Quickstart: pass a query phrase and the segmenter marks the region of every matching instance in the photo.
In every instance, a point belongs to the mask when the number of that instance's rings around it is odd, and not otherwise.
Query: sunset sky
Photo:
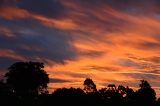
[[[139,80],[144,79],[150,82],[153,88],[157,91],[157,95],[160,95],[160,6],[160,0],[0,0],[0,75],[1,79],[10,65],[18,61],[37,61],[45,63],[45,69],[49,75],[50,81],[49,88],[53,89],[61,87],[82,87],[84,79],[88,77],[93,79],[99,89],[113,83],[117,85],[120,84],[127,85],[134,88],[138,88]]]

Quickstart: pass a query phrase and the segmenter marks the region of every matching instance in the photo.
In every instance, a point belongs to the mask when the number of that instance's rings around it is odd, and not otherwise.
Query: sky
[[[110,84],[123,85],[137,88],[140,80],[142,79],[147,80],[156,91],[158,96],[160,93],[160,6],[160,0],[0,0],[0,78],[7,72],[7,68],[16,61],[37,61],[45,63],[45,69],[49,75],[50,79],[49,89],[53,89],[63,87],[82,87],[85,78],[92,78],[98,88],[104,87]]]

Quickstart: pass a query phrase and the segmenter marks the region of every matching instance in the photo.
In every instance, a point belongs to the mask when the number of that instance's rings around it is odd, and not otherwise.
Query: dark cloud
[[[76,78],[86,78],[90,76],[89,74],[79,73],[68,73],[69,76]]]
[[[144,42],[146,41],[143,42],[138,45],[137,44],[137,48],[144,50],[144,49],[147,50],[159,50],[160,46],[160,43],[158,42]]]
[[[107,86],[109,84],[114,84],[118,86],[118,85],[122,85],[132,87],[138,87],[140,82],[140,80],[144,79],[145,80],[149,81],[149,83],[153,86],[159,86],[159,83],[157,83],[158,79],[159,81],[160,75],[157,75],[153,73],[144,73],[146,72],[142,73],[144,72],[140,73],[135,73],[137,72],[133,73],[117,73],[123,76],[126,76],[126,79],[122,81],[119,81],[118,77],[116,80],[107,80],[108,83],[105,83],[102,85]],[[133,78],[135,80],[128,80],[127,77]]]
[[[142,60],[147,61],[154,63],[159,63],[160,65],[160,57],[156,56],[152,56],[154,57],[142,58]]]
[[[50,78],[50,83],[65,83],[70,82],[70,81],[62,79],[54,78]]]
[[[59,63],[64,63],[66,59],[67,60],[72,60],[76,58],[76,50],[70,43],[72,42],[72,38],[62,31],[60,31],[57,29],[50,28],[46,27],[39,23],[33,20],[14,20],[10,21],[5,21],[8,22],[4,25],[10,28],[14,33],[15,34],[13,37],[9,38],[5,36],[0,36],[0,48],[4,48],[12,50],[23,57],[27,60],[39,61],[48,62],[48,60],[51,61]],[[2,22],[2,26],[3,24],[5,22]]]
[[[100,7],[107,6],[105,7],[110,7],[119,11],[121,11],[131,14],[138,15],[155,14],[160,12],[158,6],[159,8],[160,2],[159,0],[151,0],[153,1],[149,0],[117,0],[119,1],[115,0],[90,0],[84,1],[78,0],[74,1],[76,0],[70,0],[69,2],[66,0],[61,0],[63,3],[64,1],[69,3],[70,2],[75,5],[79,5],[83,7],[83,8],[87,8],[88,6],[88,9],[96,8],[98,9]]]
[[[160,70],[153,70],[151,71],[149,72],[151,73],[160,74]],[[160,65],[159,64],[159,66],[160,66]]]
[[[59,2],[57,1],[59,0],[19,0],[21,1],[17,2],[17,6],[21,8],[25,9],[30,12],[42,15],[49,17],[59,18],[63,16],[67,11],[66,10],[64,6],[63,8],[63,5]]]
[[[128,45],[130,45],[137,49],[142,50],[148,50],[150,52],[154,51],[158,51],[160,47],[160,43],[159,42],[145,41],[141,40],[143,41],[139,41],[138,43],[128,42],[127,40]],[[154,38],[154,37],[155,36],[151,37]]]
[[[121,73],[124,75],[129,76],[135,79],[138,79],[141,80],[139,79],[152,80],[152,79],[156,80],[160,78],[160,75],[158,75],[153,73],[141,72],[143,73],[138,73],[134,72],[136,73]]]
[[[15,3],[19,0],[0,0],[0,6],[9,5],[15,5]]]
[[[102,51],[89,50],[85,50],[87,51],[81,51],[80,50],[79,55],[93,57],[93,58],[96,57],[100,57],[104,55],[106,53]]]
[[[83,69],[87,70],[85,69],[90,70],[104,71],[119,71],[119,69],[115,67],[107,66],[102,66],[90,65],[91,66],[87,66]]]
[[[142,61],[154,63],[160,63],[160,57],[158,56],[152,56],[144,58],[137,57],[132,54],[127,54],[128,58],[133,59],[138,61]]]
[[[57,71],[53,73],[57,75],[63,75],[61,74],[75,78],[85,78],[90,77],[90,75],[86,73],[81,73],[71,72],[68,70],[64,71]]]
[[[130,59],[120,59],[117,61],[117,65],[118,64],[122,66],[129,67],[134,67],[140,69],[144,68],[144,66],[140,63],[137,62]]]
[[[143,79],[149,81],[152,87],[153,86],[160,86],[160,84],[156,82],[160,79],[160,74],[149,73],[141,72],[143,73],[138,73],[134,72],[136,73],[123,73],[122,75],[128,76],[137,80],[138,81]],[[132,84],[134,86],[137,84]],[[138,82],[137,85],[139,84]],[[127,82],[128,82],[128,81],[127,80]],[[129,81],[129,83],[130,83],[130,82]]]
[[[147,73],[159,74],[160,70],[159,71],[160,67],[160,57],[156,56],[153,56],[144,58],[140,57],[142,58],[138,57],[137,57],[133,55],[129,55],[129,58],[132,60],[138,61],[140,66],[143,67],[141,68],[146,70],[146,74]]]

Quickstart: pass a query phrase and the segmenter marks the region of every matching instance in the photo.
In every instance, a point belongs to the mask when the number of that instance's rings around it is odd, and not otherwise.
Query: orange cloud
[[[48,17],[47,17],[40,15],[32,13],[24,9],[18,8],[20,7],[12,6],[1,6],[0,9],[0,16],[6,19],[11,20],[16,19],[20,19],[31,18],[41,22],[43,24],[47,26],[60,28],[61,29],[75,29],[76,25],[71,19],[60,19],[60,20]]]
[[[1,6],[0,9],[0,16],[10,20],[13,20],[15,18],[21,18],[19,19],[23,18],[26,18],[30,16],[30,15],[26,10],[18,8],[19,7],[11,6]]]
[[[76,28],[76,24],[73,22],[71,21],[73,20],[67,19],[59,19],[61,20],[51,18],[38,15],[34,15],[31,17],[39,21],[43,24],[50,27],[55,27],[61,29],[67,30],[67,29],[71,30]]]
[[[16,59],[24,61],[25,60],[24,57],[23,57],[19,55],[15,52],[9,49],[0,49],[0,57],[8,57],[14,59],[18,60]]]
[[[149,15],[135,15],[120,11],[108,6],[103,6],[100,8],[94,8],[86,10],[83,6],[70,3],[64,2],[66,7],[72,11],[63,19],[66,20],[73,20],[70,22],[66,22],[67,24],[74,23],[73,29],[64,27],[66,26],[56,27],[61,29],[66,30],[70,33],[74,40],[73,44],[77,51],[86,53],[90,51],[103,52],[103,55],[99,54],[98,56],[91,56],[91,57],[84,55],[80,54],[77,60],[73,61],[67,61],[65,65],[54,65],[48,70],[53,71],[63,71],[63,73],[68,72],[77,72],[84,73],[91,77],[96,81],[99,86],[102,86],[103,81],[109,81],[113,79],[115,81],[122,81],[138,83],[138,80],[145,77],[148,72],[154,70],[160,70],[158,62],[157,65],[153,65],[151,70],[147,66],[152,64],[148,63],[138,60],[130,58],[130,55],[141,58],[148,58],[158,56],[160,52],[159,48],[160,44],[159,42],[160,38],[158,34],[160,34],[159,28],[160,24],[159,20]],[[139,79],[131,76],[135,73],[141,73]],[[64,78],[71,80],[76,78],[70,76],[69,78],[64,75]],[[127,77],[124,73],[130,73]],[[159,78],[159,74],[155,73],[151,73],[157,75]],[[123,74],[117,74],[121,72]],[[90,66],[94,66],[95,68],[91,67]],[[150,80],[148,76],[148,80]]]

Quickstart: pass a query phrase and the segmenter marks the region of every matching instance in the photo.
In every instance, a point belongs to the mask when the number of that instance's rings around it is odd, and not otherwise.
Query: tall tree
[[[96,86],[92,79],[88,78],[86,78],[83,85],[84,85],[84,91],[87,93],[92,92],[96,92],[97,90]]]
[[[154,90],[154,89],[151,88],[151,86],[148,81],[144,80],[141,80],[141,81],[140,85],[139,83],[140,89],[138,89],[138,92],[137,90],[136,95],[138,103],[142,104],[140,105],[153,106],[155,104],[156,98],[156,94]]]
[[[49,78],[47,73],[43,70],[44,66],[44,64],[39,62],[18,62],[16,63],[15,63],[8,68],[9,70],[10,71],[5,74],[6,79],[6,83],[12,87],[14,92],[20,95],[27,94],[34,94],[43,93],[47,91],[47,83],[49,83]]]

